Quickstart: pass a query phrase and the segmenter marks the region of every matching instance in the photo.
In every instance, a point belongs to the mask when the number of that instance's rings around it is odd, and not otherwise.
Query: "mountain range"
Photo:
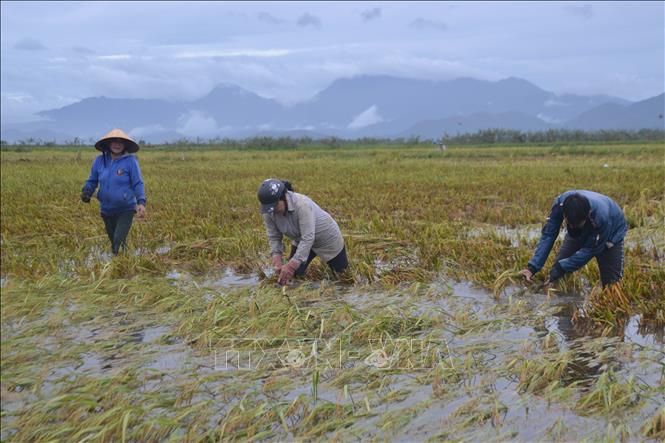
[[[417,137],[432,139],[490,128],[498,128],[533,131],[555,128],[590,130],[611,129],[664,129],[665,93],[636,103],[606,95],[591,95],[557,94],[544,90],[525,80],[513,77],[497,81],[462,78],[446,81],[432,81],[384,76],[360,76],[338,80],[308,100],[291,106],[286,106],[273,99],[265,98],[236,85],[220,84],[204,96],[192,101],[170,101],[155,99],[133,99],[98,97],[88,98],[64,107],[40,112],[40,121],[2,126],[2,140],[13,142],[30,138],[60,142],[77,138],[84,140],[97,138],[115,127],[121,128],[137,139],[155,143],[186,138],[241,138],[259,135],[274,136],[284,135],[321,137],[334,136],[347,138],[370,137]]]

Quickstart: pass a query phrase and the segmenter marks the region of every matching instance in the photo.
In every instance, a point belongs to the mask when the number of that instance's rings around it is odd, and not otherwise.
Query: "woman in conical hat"
[[[81,198],[83,202],[89,203],[92,195],[98,187],[97,198],[100,203],[100,210],[111,245],[113,254],[117,255],[121,248],[125,250],[127,237],[135,214],[140,218],[144,218],[146,199],[143,181],[137,158],[133,154],[139,150],[139,145],[120,129],[114,129],[103,137],[95,144],[95,148],[103,153],[93,161],[90,175],[82,190]]]

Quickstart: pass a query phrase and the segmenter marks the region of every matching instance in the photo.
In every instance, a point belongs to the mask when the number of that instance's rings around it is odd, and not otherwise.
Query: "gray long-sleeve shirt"
[[[287,210],[285,215],[263,214],[263,218],[267,233],[272,255],[284,255],[284,250],[282,240],[285,234],[297,248],[294,258],[302,262],[306,262],[311,249],[324,261],[328,262],[340,253],[344,246],[344,241],[338,226],[332,217],[307,196],[294,192],[286,191]]]

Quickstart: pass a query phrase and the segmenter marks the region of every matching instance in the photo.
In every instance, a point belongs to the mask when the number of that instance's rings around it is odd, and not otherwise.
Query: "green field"
[[[665,143],[648,143],[509,147],[450,147],[445,152],[429,147],[358,147],[279,150],[143,149],[138,154],[148,198],[147,220],[133,224],[127,253],[111,259],[96,199],[87,206],[78,197],[96,153],[93,148],[9,149],[1,152],[2,278],[2,441],[85,441],[350,440],[590,440],[662,440],[665,436],[663,323],[665,319]],[[555,195],[570,189],[589,189],[609,195],[622,206],[630,224],[621,292],[629,304],[619,306],[598,288],[598,269],[594,261],[546,294],[511,277],[528,262]],[[341,283],[332,279],[325,266],[315,259],[304,282],[280,289],[269,275],[268,247],[256,197],[257,186],[267,177],[287,179],[335,217],[345,237],[351,268]]]

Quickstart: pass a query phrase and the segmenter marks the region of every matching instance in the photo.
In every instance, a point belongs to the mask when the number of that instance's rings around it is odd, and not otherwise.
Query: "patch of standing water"
[[[103,360],[100,356],[95,354],[91,352],[85,353],[80,355],[82,364],[76,368],[76,371],[81,372],[88,372],[97,373],[101,372],[103,364]]]
[[[585,336],[585,332],[578,330],[574,324],[573,317],[583,303],[584,297],[578,294],[567,294],[561,293],[550,297],[540,294],[531,294],[528,302],[535,310],[539,304],[543,304],[560,309],[553,315],[545,315],[543,322],[546,331],[554,333],[560,345],[577,340]],[[637,344],[643,346],[660,346],[664,343],[665,327],[661,325],[651,327],[647,324],[642,324],[641,316],[637,315],[630,318],[624,329],[623,342]],[[480,306],[496,303],[489,292],[475,287],[468,283],[457,283],[450,286],[447,282],[440,280],[435,280],[434,287],[444,291],[447,284],[453,297],[464,300],[473,306],[473,310],[479,314],[479,320],[488,318],[481,311]],[[445,307],[445,298],[442,302]],[[487,311],[486,307],[482,311]]]
[[[554,333],[560,345],[585,337],[585,331],[578,330],[573,319],[579,308],[583,299],[582,297],[554,296],[551,301],[552,306],[559,306],[562,308],[553,316],[548,316],[545,320],[545,325],[548,331]],[[664,339],[664,326],[660,325],[655,325],[649,328],[649,324],[642,324],[641,316],[636,315],[629,318],[624,329],[622,339],[624,343],[631,343],[643,346],[662,346]]]
[[[192,284],[198,287],[202,287],[214,289],[235,289],[256,286],[260,283],[260,277],[256,274],[238,274],[230,267],[224,269],[221,273],[217,272],[211,272],[203,277],[196,277],[184,271],[173,270],[167,273],[165,277],[173,282],[173,284]]]
[[[222,276],[209,276],[202,284],[202,286],[209,287],[234,288],[241,287],[254,286],[259,283],[259,278],[256,274],[244,275],[235,273],[231,268],[226,268]]]
[[[170,328],[166,326],[156,326],[147,328],[142,331],[142,343],[151,343],[159,341],[161,337],[168,334],[170,330]]]
[[[163,246],[155,249],[155,253],[159,255],[163,255],[168,253],[169,251],[170,253],[171,247],[169,246]]]
[[[167,373],[180,371],[187,367],[191,367],[192,365],[191,359],[192,359],[191,351],[187,348],[177,345],[178,346],[161,347],[149,354],[153,356],[148,363],[143,366],[147,369],[152,369]]]
[[[470,238],[477,238],[487,236],[497,236],[510,241],[512,247],[529,246],[534,242],[540,239],[542,226],[537,224],[535,225],[527,225],[514,228],[507,226],[483,225],[470,229],[465,233]],[[660,261],[665,260],[665,236],[662,229],[654,229],[650,227],[630,228],[626,234],[625,247],[629,249],[640,248],[647,251],[653,251],[656,259]],[[563,240],[566,234],[565,228],[562,228],[559,233],[558,240]]]
[[[542,227],[541,225],[529,225],[513,228],[507,226],[485,225],[470,229],[466,234],[469,238],[476,238],[493,235],[510,241],[512,247],[525,246],[540,238]],[[563,239],[566,230],[562,229],[559,234],[559,239]]]
[[[388,261],[383,260],[380,258],[374,259],[374,266],[376,273],[376,277],[379,277],[383,274],[401,268],[410,268],[419,266],[419,261],[416,253],[414,252],[409,255],[398,256]]]
[[[107,249],[97,246],[93,246],[84,260],[84,264],[86,268],[91,268],[96,263],[100,263],[105,264],[109,262],[113,259],[113,254]],[[140,247],[133,249],[129,248],[128,252],[135,256],[139,256],[148,254],[152,252],[158,255],[164,255],[170,252],[171,247],[167,245],[156,248],[153,252],[150,249]],[[65,263],[65,265],[72,265],[72,263]]]
[[[84,263],[85,263],[86,268],[92,267],[94,263],[99,262],[106,264],[111,261],[113,257],[112,253],[99,247],[94,246],[89,253],[86,258]]]
[[[665,233],[662,228],[660,229],[654,229],[642,227],[634,228],[628,230],[625,241],[626,248],[631,249],[639,248],[644,250],[653,252],[657,260],[661,261],[665,259]]]
[[[184,282],[190,281],[192,277],[189,273],[176,270],[172,270],[167,273],[166,273],[165,277],[170,280],[174,280]]]
[[[649,328],[642,324],[641,316],[637,315],[630,318],[624,329],[624,341],[636,344],[642,346],[652,346],[663,345],[664,339],[665,326],[655,326],[652,331],[648,332]]]
[[[151,254],[149,253],[153,253],[157,255],[164,255],[170,252],[172,248],[168,245],[164,245],[153,250],[146,248],[142,248],[140,247],[133,250],[133,255],[137,256]]]
[[[342,296],[349,303],[359,309],[372,309],[383,306],[409,305],[412,315],[420,315],[431,309],[439,309],[443,312],[454,312],[461,308],[473,313],[481,320],[491,320],[493,307],[504,302],[497,302],[488,291],[477,288],[467,282],[452,283],[444,278],[437,277],[430,286],[430,290],[436,295],[427,299],[412,297],[401,293],[369,292],[358,291],[357,288],[344,288]],[[583,301],[583,297],[575,294],[558,294],[548,298],[542,294],[532,294],[526,301],[535,309],[542,304],[561,308],[553,315],[545,315],[538,329],[545,332],[552,332],[561,346],[580,338],[584,335],[575,328],[572,318]],[[259,277],[255,274],[239,274],[227,267],[221,275],[212,273],[207,276],[199,286],[214,288],[239,288],[259,285]],[[625,326],[624,341],[644,346],[663,344],[663,328],[646,328],[641,326],[639,316],[633,316]],[[168,328],[162,327],[146,328],[143,338],[143,342],[152,342],[168,332]],[[523,339],[535,330],[531,328],[516,327],[514,331],[504,331],[507,339]],[[185,282],[193,281],[194,277],[188,273],[174,270],[165,275],[170,279]]]
[[[660,365],[655,363],[665,355],[662,351],[662,334],[647,332],[639,323],[639,317],[632,317],[626,327],[623,338],[625,343],[616,338],[602,338],[592,339],[576,329],[571,317],[583,300],[582,296],[558,295],[547,297],[543,294],[534,294],[532,298],[520,298],[531,311],[527,310],[526,317],[528,324],[524,326],[508,321],[497,325],[498,329],[485,330],[475,329],[460,336],[454,336],[448,342],[453,355],[461,356],[468,349],[478,346],[478,350],[485,348],[484,353],[476,353],[473,357],[492,364],[488,369],[494,370],[505,365],[526,344],[539,346],[542,337],[547,331],[556,333],[563,343],[571,343],[567,348],[575,348],[575,354],[581,360],[570,366],[580,383],[587,379],[591,384],[606,367],[595,361],[597,352],[607,352],[612,362],[615,357],[628,360],[614,367],[626,378],[638,373],[642,382],[655,389],[661,381],[662,359]],[[520,394],[514,381],[496,379],[494,388],[487,391],[495,393],[498,403],[489,397],[491,402],[507,407],[503,417],[492,417],[492,428],[498,428],[504,432],[502,439],[538,440],[544,438],[543,430],[565,421],[562,433],[570,438],[578,439],[590,435],[604,435],[605,423],[594,416],[586,417],[566,408],[552,409],[549,402],[538,397]],[[409,423],[398,428],[392,437],[397,441],[423,440],[439,433],[442,425],[445,429],[447,420],[454,425],[458,412],[484,398],[476,396],[464,396],[441,402],[435,401]],[[494,311],[488,308],[505,304],[505,300],[495,301],[489,292],[464,283],[453,284],[437,281],[432,285],[440,290],[440,305],[447,312],[452,314],[467,305],[473,307],[472,311],[479,312],[478,320],[482,320],[481,314],[490,314]],[[454,433],[458,437],[464,435],[471,440],[478,440],[490,428],[479,423],[465,431],[459,429]],[[627,344],[638,344],[644,347],[641,357],[625,354]],[[607,339],[607,344],[600,348],[584,347],[589,340],[600,343]],[[467,392],[480,387],[474,377],[466,387]],[[652,413],[646,407],[643,415],[635,418],[640,423]],[[548,307],[563,309],[552,315]],[[404,414],[411,414],[410,409],[404,409]],[[424,304],[431,304],[432,300],[425,300]],[[403,405],[392,405],[393,410]],[[394,296],[391,301],[400,300]],[[459,303],[449,300],[455,298]],[[445,440],[445,432],[441,435]]]

